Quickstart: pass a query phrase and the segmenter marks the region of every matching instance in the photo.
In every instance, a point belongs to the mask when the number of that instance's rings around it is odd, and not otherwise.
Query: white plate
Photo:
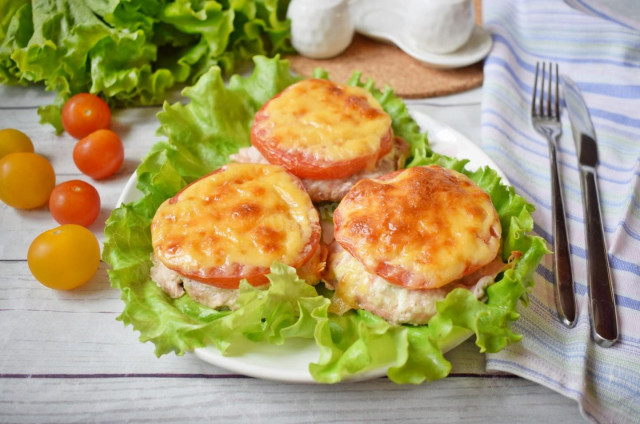
[[[287,340],[284,345],[252,344],[251,348],[236,356],[223,356],[215,347],[200,348],[195,350],[195,355],[206,362],[233,372],[257,378],[296,383],[317,383],[308,372],[308,364],[318,361],[319,351],[314,340]],[[412,116],[423,130],[428,132],[430,146],[436,152],[461,159],[470,159],[467,168],[471,170],[486,166],[494,168],[508,185],[506,178],[495,163],[476,145],[457,131],[420,112],[411,112]],[[136,188],[136,174],[134,173],[127,183],[118,201],[117,205],[134,201],[141,197],[141,193]],[[386,367],[362,372],[350,380],[362,380],[380,377],[386,375]],[[446,352],[466,340],[471,334],[464,335],[442,350]]]
[[[351,7],[356,31],[364,35],[383,41],[389,41],[417,60],[431,67],[439,69],[452,69],[467,66],[480,61],[488,54],[492,47],[492,38],[489,32],[476,24],[467,43],[452,53],[441,54],[433,53],[426,50],[420,45],[419,41],[410,36],[406,30],[405,17],[393,8],[385,7],[377,2],[370,2],[366,0],[354,2]]]

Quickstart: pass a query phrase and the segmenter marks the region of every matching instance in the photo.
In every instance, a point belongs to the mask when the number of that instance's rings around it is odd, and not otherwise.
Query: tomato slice
[[[216,287],[224,289],[238,289],[240,281],[245,280],[250,284],[256,287],[263,285],[269,282],[267,276],[270,272],[270,268],[266,267],[261,268],[257,268],[240,264],[232,270],[227,269],[223,270],[208,270],[206,277],[201,273],[195,273],[184,275],[187,277],[200,282]],[[320,231],[313,233],[313,239],[308,242],[308,246],[313,247],[306,256],[302,256],[298,262],[289,265],[296,269],[304,268],[310,270],[317,268],[324,262],[320,260],[323,256],[326,260],[326,247],[320,244]],[[319,278],[319,272],[314,274],[308,270],[302,278],[308,277],[311,278],[315,277],[316,282]]]
[[[251,131],[251,142],[270,163],[280,165],[298,177],[309,179],[337,179],[346,177],[365,169],[373,169],[377,161],[391,151],[393,142],[391,119],[369,92],[361,88],[340,85],[329,81],[310,79],[292,85],[263,105],[254,118]]]

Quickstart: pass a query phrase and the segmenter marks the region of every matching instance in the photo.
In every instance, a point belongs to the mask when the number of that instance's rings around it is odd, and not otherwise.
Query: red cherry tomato
[[[81,93],[73,96],[64,104],[61,116],[63,128],[73,137],[79,139],[87,136],[98,129],[105,129],[109,127],[111,118],[111,112],[109,107],[106,102],[99,97],[88,93]]]
[[[80,171],[89,176],[95,179],[102,179],[110,176],[116,172],[122,164],[124,159],[124,149],[121,141],[117,134],[110,130],[106,129],[102,129],[94,132],[79,141],[74,148],[73,153],[73,160]]]
[[[76,224],[86,227],[92,224],[97,217],[100,211],[100,197],[97,190],[89,183],[79,180],[72,180],[60,184],[53,189],[49,199],[49,207],[51,214],[56,221],[61,224]]]

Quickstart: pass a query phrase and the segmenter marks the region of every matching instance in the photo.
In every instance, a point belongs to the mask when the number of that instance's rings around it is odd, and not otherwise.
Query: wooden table
[[[32,240],[42,232],[57,226],[46,207],[21,212],[0,203],[0,285],[3,293],[0,297],[0,422],[176,422],[199,421],[270,423],[429,422],[461,421],[485,423],[543,422],[564,423],[583,422],[576,403],[544,387],[511,375],[489,374],[484,370],[484,360],[470,340],[447,355],[454,367],[450,377],[430,384],[399,386],[384,378],[364,382],[333,385],[291,384],[260,380],[231,373],[203,362],[193,355],[155,357],[151,343],[141,344],[133,330],[116,320],[123,307],[118,292],[110,287],[104,262],[91,282],[73,291],[59,292],[40,285],[30,274],[26,261],[27,250]],[[0,86],[0,128],[18,128],[32,137],[36,151],[50,160],[56,172],[58,183],[72,179],[83,179],[95,185],[101,195],[102,209],[99,218],[90,228],[102,242],[104,224],[126,182],[150,147],[155,141],[157,107],[132,108],[114,112],[112,127],[123,139],[126,157],[124,165],[116,175],[104,181],[94,181],[78,172],[72,160],[73,140],[68,135],[56,136],[52,128],[38,123],[37,106],[51,102],[53,96],[38,88]],[[412,106],[457,129],[475,142],[479,142],[481,88],[454,96],[409,102]]]

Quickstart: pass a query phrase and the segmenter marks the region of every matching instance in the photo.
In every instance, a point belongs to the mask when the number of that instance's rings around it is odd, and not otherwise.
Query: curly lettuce
[[[239,306],[235,311],[216,311],[194,302],[187,296],[171,300],[149,277],[151,247],[150,222],[160,203],[194,180],[227,162],[230,154],[250,144],[249,132],[253,116],[263,103],[299,78],[290,73],[288,62],[275,58],[256,57],[253,73],[247,77],[233,76],[225,86],[220,67],[212,67],[191,87],[183,90],[190,103],[165,104],[158,116],[160,124],[158,133],[165,138],[154,146],[137,170],[138,188],[143,194],[140,200],[121,206],[112,212],[106,226],[103,259],[112,266],[109,273],[112,286],[120,290],[125,306],[119,319],[140,332],[140,340],[154,342],[157,355],[173,352],[180,355],[199,347],[214,346],[226,354],[241,352],[246,342],[281,344],[290,337],[313,339],[320,349],[318,360],[308,366],[311,374],[318,382],[335,383],[374,369],[386,368],[390,379],[398,383],[419,383],[446,377],[452,368],[442,353],[474,333],[480,352],[495,352],[521,338],[509,328],[518,317],[518,303],[526,303],[536,267],[547,250],[543,239],[531,235],[533,206],[502,183],[495,170],[484,168],[471,172],[464,167],[467,162],[439,155],[430,150],[426,136],[410,116],[404,103],[387,87],[382,91],[375,89],[372,81],[363,82],[357,72],[348,84],[362,86],[373,94],[392,118],[393,131],[407,140],[411,147],[410,167],[436,163],[464,173],[487,191],[496,207],[503,227],[502,256],[506,261],[516,251],[513,266],[499,275],[495,284],[487,289],[487,303],[479,302],[468,290],[456,289],[437,305],[437,314],[424,326],[391,325],[376,315],[365,311],[351,311],[341,316],[328,313],[330,292],[307,285],[297,277],[292,268],[276,263],[271,267],[270,284],[265,290],[241,283]],[[326,73],[319,71],[315,76],[327,78]]]
[[[212,66],[219,66],[227,75],[255,55],[273,55],[279,52],[293,52],[289,39],[289,22],[285,17],[289,0],[219,1],[161,0],[157,1],[135,0],[0,0],[0,83],[9,84],[43,83],[46,89],[57,92],[54,103],[40,108],[39,112],[42,122],[51,124],[61,133],[60,109],[65,100],[78,92],[88,92],[102,96],[113,106],[160,104],[166,96],[168,90],[180,83],[193,83]]]

